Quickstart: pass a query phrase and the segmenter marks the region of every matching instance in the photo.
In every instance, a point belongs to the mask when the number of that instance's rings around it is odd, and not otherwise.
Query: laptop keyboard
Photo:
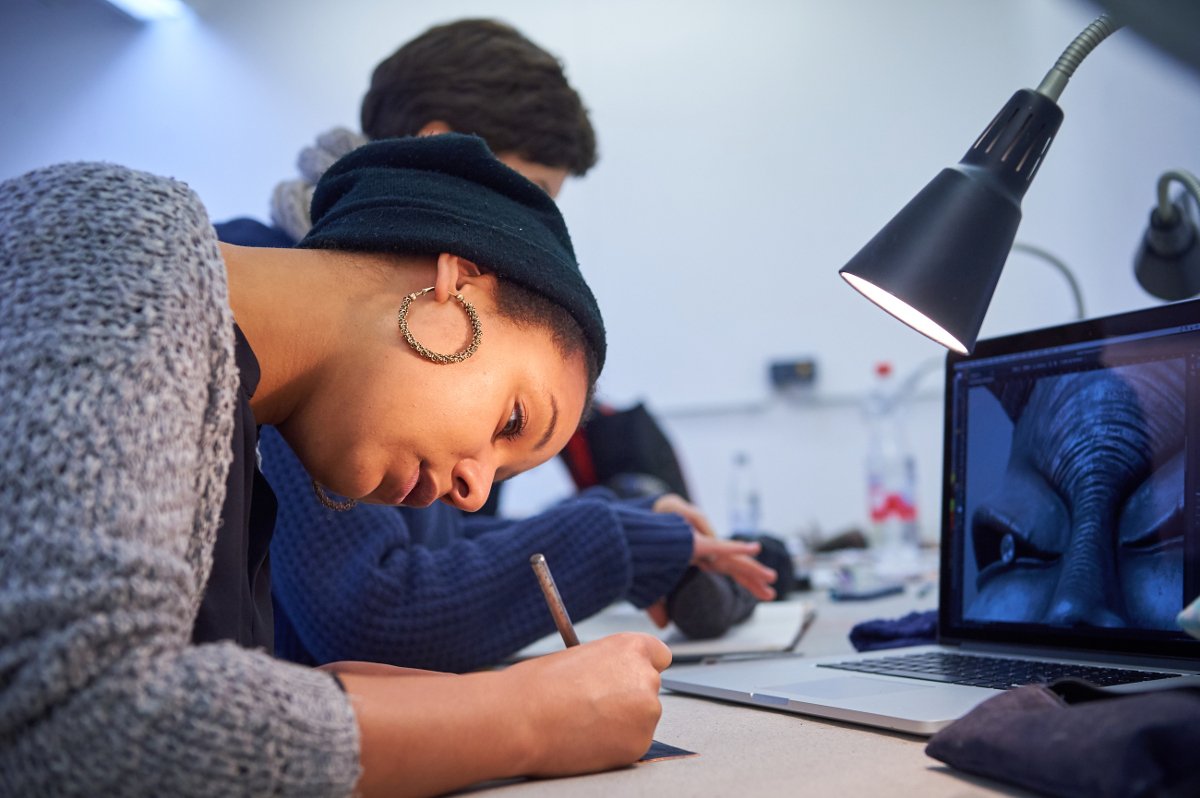
[[[1064,677],[1078,678],[1099,686],[1107,686],[1175,677],[1179,675],[1174,673],[1079,665],[989,656],[968,655],[936,651],[905,655],[835,663],[823,663],[818,666],[844,670],[998,689],[1007,689],[1026,684],[1045,684]]]

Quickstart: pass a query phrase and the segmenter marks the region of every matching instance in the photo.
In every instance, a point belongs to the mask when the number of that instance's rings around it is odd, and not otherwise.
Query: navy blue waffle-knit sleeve
[[[657,514],[603,498],[578,498],[563,503],[532,518],[514,521],[470,517],[442,504],[419,510],[360,504],[346,513],[322,508],[299,461],[274,429],[263,427],[260,445],[264,472],[280,500],[277,525],[271,548],[273,581],[281,656],[316,664],[340,660],[367,660],[457,673],[496,663],[555,629],[528,561],[532,553],[545,554],[570,615],[578,621],[625,597],[642,607],[665,595],[684,574],[693,549],[691,529],[678,516]]]

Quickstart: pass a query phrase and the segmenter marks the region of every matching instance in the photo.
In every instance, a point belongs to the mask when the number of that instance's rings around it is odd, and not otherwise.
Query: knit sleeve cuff
[[[638,608],[644,608],[667,595],[682,577],[691,559],[693,550],[693,534],[689,525],[677,515],[652,513],[617,502],[614,506],[622,526],[630,552],[632,582],[626,598]]]

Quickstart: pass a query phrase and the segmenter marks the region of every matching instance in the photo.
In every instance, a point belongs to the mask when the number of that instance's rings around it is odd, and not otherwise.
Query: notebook
[[[1200,642],[1181,632],[1174,616],[1200,592],[1200,304],[1197,300],[981,341],[972,355],[948,354],[945,367],[943,491],[937,645],[822,658],[674,666],[664,673],[663,685],[674,691],[921,734],[932,734],[989,697],[1011,686],[1072,675],[1132,692],[1200,676]],[[959,674],[962,664],[984,672],[978,679]]]
[[[621,632],[640,632],[653,635],[663,640],[671,649],[674,663],[697,662],[713,659],[761,656],[790,652],[795,648],[812,617],[813,609],[809,602],[765,602],[758,604],[747,620],[730,628],[723,636],[710,639],[689,639],[672,624],[664,629],[657,628],[645,612],[626,602],[619,602],[601,612],[573,625],[581,643]],[[521,660],[563,650],[563,641],[557,632],[530,644],[512,656],[511,660]]]

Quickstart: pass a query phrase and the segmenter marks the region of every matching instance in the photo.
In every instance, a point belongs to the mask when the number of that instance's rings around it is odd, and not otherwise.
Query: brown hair
[[[583,175],[597,162],[595,134],[578,93],[567,83],[561,62],[510,26],[494,20],[469,19],[436,26],[400,47],[395,53],[377,65],[360,110],[363,133],[372,139],[414,135],[429,122],[442,121],[454,131],[480,135],[494,153],[512,152],[529,161]]]

